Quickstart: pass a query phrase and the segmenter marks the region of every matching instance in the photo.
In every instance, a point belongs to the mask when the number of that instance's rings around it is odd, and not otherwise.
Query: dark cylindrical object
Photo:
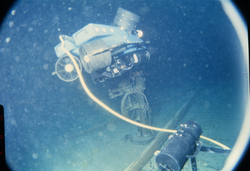
[[[188,160],[187,155],[192,155],[195,153],[196,149],[196,142],[198,141],[202,131],[201,127],[196,123],[192,121],[188,121],[180,126],[180,127],[175,134],[169,137],[169,139],[168,143],[164,149],[156,156],[156,162],[160,170],[164,171],[168,170],[175,171],[180,171],[183,167],[187,160]]]
[[[139,22],[140,17],[139,16],[128,11],[119,7],[119,8],[116,15],[114,19],[114,23],[121,27],[123,29],[131,33],[132,31],[136,30],[136,27]]]

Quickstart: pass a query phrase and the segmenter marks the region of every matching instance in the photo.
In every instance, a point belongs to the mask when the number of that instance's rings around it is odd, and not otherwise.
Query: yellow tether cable
[[[108,111],[112,114],[121,119],[125,121],[140,127],[157,131],[175,133],[176,131],[177,130],[166,129],[155,127],[143,124],[140,123],[127,118],[110,108],[97,98],[92,94],[86,85],[78,65],[73,56],[69,51],[64,48],[64,41],[61,35],[59,37],[62,43],[61,49],[69,56],[73,63],[75,68],[76,68],[77,73],[83,88],[90,98],[102,107]],[[211,139],[204,136],[200,136],[200,138],[205,139],[211,142],[220,146],[225,149],[230,149],[230,148],[216,141]]]

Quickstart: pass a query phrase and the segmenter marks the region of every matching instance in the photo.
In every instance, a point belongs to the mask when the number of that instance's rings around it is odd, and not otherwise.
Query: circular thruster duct
[[[92,41],[84,44],[80,46],[79,51],[80,59],[86,72],[90,74],[91,73],[98,70],[106,67],[110,65],[111,65],[112,60],[110,50],[109,52],[109,48],[107,45],[102,39],[97,39],[99,40]]]
[[[78,75],[73,63],[71,59],[66,55],[61,57],[60,57],[57,61],[55,65],[55,72],[60,79],[64,81],[69,82],[76,80],[78,77]],[[80,63],[79,59],[74,56],[75,59],[81,71],[82,71],[82,67]]]

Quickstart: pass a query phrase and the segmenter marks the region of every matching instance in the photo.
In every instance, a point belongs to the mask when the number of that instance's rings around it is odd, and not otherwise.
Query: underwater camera
[[[120,76],[126,71],[141,63],[150,59],[150,54],[146,51],[146,47],[143,40],[139,39],[143,34],[141,30],[136,30],[136,27],[139,22],[140,17],[139,16],[121,8],[119,8],[113,22],[114,22],[114,26],[98,24],[93,24],[91,23],[79,30],[70,37],[65,35],[62,36],[64,40],[66,50],[73,54],[81,71],[81,64],[88,74],[90,74],[94,82],[102,82],[109,78]],[[51,73],[54,75],[57,74],[60,79],[68,82],[73,81],[78,78],[76,71],[72,62],[64,51],[61,48],[63,43],[59,43],[54,49],[58,58],[55,68],[55,72]]]
[[[200,126],[196,123],[192,121],[187,121],[187,122],[183,124],[182,123],[180,127],[174,135],[169,136],[168,142],[164,149],[159,152],[156,157],[156,161],[158,168],[162,171],[179,171],[182,169],[189,158],[191,159],[192,170],[197,171],[196,158],[200,150],[201,151],[215,153],[220,153],[229,154],[231,150],[217,148],[211,147],[202,146],[202,144],[199,140],[200,135],[202,134],[202,130]]]

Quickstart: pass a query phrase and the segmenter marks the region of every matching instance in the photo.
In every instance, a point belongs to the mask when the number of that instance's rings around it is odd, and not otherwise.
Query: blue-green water
[[[71,35],[90,23],[111,25],[119,7],[126,9],[140,16],[141,19],[137,28],[143,31],[143,41],[150,41],[147,48],[151,55],[151,59],[146,63],[140,65],[132,71],[142,71],[146,79],[146,88],[144,92],[147,97],[152,110],[152,118],[154,126],[163,127],[184,102],[188,91],[201,87],[202,91],[183,121],[192,120],[200,124],[204,135],[217,140],[232,148],[239,133],[243,117],[245,105],[246,82],[245,77],[247,72],[240,46],[235,32],[229,20],[223,11],[219,2],[215,1],[198,2],[194,1],[122,1],[61,1],[57,0],[49,1],[35,0],[37,1],[19,1],[12,7],[1,26],[0,35],[0,102],[5,108],[5,124],[6,156],[7,162],[12,170],[98,170],[117,171],[125,169],[140,153],[147,145],[134,145],[121,141],[124,136],[137,128],[118,119],[91,101],[81,86],[79,80],[68,83],[61,80],[55,75],[53,76],[57,59],[54,48],[60,41],[58,37],[62,34]],[[88,74],[83,71],[83,75],[90,90],[101,100],[116,111],[120,112],[120,104],[121,98],[109,99],[108,90],[116,88],[122,80],[128,78],[130,71],[120,77],[108,80],[103,83],[94,84]],[[196,159],[201,163],[197,164],[204,169],[222,169],[226,157],[214,154],[201,154]],[[208,142],[203,143],[212,146]]]

